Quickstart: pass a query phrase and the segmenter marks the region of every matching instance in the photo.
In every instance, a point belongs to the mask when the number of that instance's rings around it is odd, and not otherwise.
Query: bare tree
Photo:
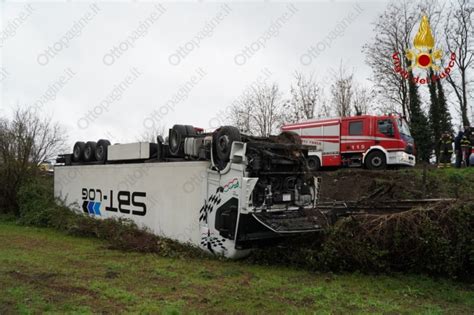
[[[255,130],[255,125],[252,120],[252,97],[247,96],[247,97],[243,99],[241,103],[234,105],[231,110],[231,115],[230,119],[233,125],[237,126],[241,132],[248,133],[253,133]]]
[[[358,83],[355,83],[354,86],[352,98],[352,102],[356,116],[357,115],[367,114],[371,108],[371,105],[375,95],[374,91],[371,89]]]
[[[164,139],[168,134],[168,130],[167,132],[166,126],[162,125],[158,126],[154,126],[151,128],[147,128],[135,139],[138,141],[156,143],[157,141],[157,136],[162,136]]]
[[[285,121],[290,122],[297,122],[314,118],[317,108],[322,106],[323,96],[322,88],[316,81],[313,74],[307,77],[300,73],[295,71],[294,78],[296,82],[290,86],[291,99],[285,104]]]
[[[323,98],[321,101],[321,105],[317,113],[317,117],[320,118],[326,118],[331,117],[335,115],[333,109],[330,105],[330,104],[326,98]]]
[[[455,94],[458,103],[463,125],[469,125],[468,110],[468,100],[469,96],[472,92],[473,86],[473,82],[468,73],[474,72],[474,25],[473,21],[474,15],[474,6],[471,0],[458,0],[451,8],[446,17],[445,30],[446,35],[445,40],[448,50],[456,54],[455,62],[457,66],[447,77],[447,80]]]
[[[353,87],[354,84],[353,79],[353,73],[349,73],[345,66],[341,63],[337,72],[334,76],[333,81],[331,85],[331,90],[332,102],[336,109],[337,115],[343,117],[351,115],[351,106],[354,92]]]
[[[65,135],[64,130],[56,123],[52,123],[50,118],[42,119],[27,109],[16,109],[11,120],[5,118],[0,121],[1,126],[0,149],[1,154],[0,159],[4,164],[14,159],[16,163],[20,161],[25,164],[32,164],[37,165],[42,162],[50,159],[65,149]]]
[[[21,109],[17,109],[14,113],[13,118],[9,120],[5,118],[0,119],[0,209],[16,212],[18,211],[17,207],[16,194],[23,183],[37,173],[37,167],[40,163],[53,157],[65,149],[65,131],[57,124],[52,123],[50,119],[42,119],[29,110]]]
[[[232,108],[232,115],[231,119],[232,123],[241,129],[242,131],[261,136],[267,136],[273,133],[275,133],[282,123],[282,103],[281,94],[277,85],[275,83],[271,85],[262,84],[256,87],[253,87],[252,90],[240,104],[236,105]]]
[[[414,27],[418,21],[420,12],[415,2],[405,0],[401,2],[393,2],[388,5],[386,9],[378,18],[374,23],[375,38],[371,43],[364,45],[363,51],[366,53],[366,62],[373,70],[373,75],[372,80],[374,83],[376,95],[380,96],[382,102],[387,102],[384,106],[383,110],[400,111],[408,118],[410,113],[409,104],[409,87],[408,80],[398,73],[394,71],[394,56],[398,55],[400,63],[400,68],[407,69],[410,63],[405,56],[405,50],[411,46],[411,34]]]
[[[270,86],[265,84],[258,87],[255,92],[254,97],[254,103],[255,109],[252,114],[252,117],[256,124],[258,133],[262,136],[267,136],[273,133],[275,133],[282,122],[282,116],[281,109],[282,105],[281,94],[277,85],[275,83]]]

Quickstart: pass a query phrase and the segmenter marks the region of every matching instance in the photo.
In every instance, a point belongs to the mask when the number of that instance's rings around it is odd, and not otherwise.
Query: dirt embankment
[[[423,169],[412,169],[377,171],[371,171],[363,169],[342,169],[335,171],[326,171],[320,172],[316,175],[322,177],[321,192],[321,201],[358,201],[368,199],[375,200],[398,199],[443,198],[474,199],[474,168],[470,169],[461,169],[441,170],[429,168],[424,171]]]

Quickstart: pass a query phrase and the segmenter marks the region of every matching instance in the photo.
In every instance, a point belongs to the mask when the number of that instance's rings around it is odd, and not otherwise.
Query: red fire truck
[[[381,116],[365,115],[358,116],[306,121],[284,125],[281,130],[296,132],[301,136],[303,143],[314,147],[310,152],[309,167],[314,170],[328,166],[340,166],[357,167],[364,166],[370,169],[384,169],[389,165],[415,166],[415,145],[409,129],[405,119],[398,115],[385,115]]]

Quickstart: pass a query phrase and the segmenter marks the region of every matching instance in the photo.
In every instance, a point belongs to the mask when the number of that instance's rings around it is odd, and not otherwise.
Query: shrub
[[[314,270],[381,272],[400,271],[443,275],[455,278],[461,277],[465,280],[472,280],[474,269],[474,202],[458,203],[452,204],[440,204],[428,209],[419,208],[400,213],[381,215],[372,214],[352,216],[342,219],[321,234],[303,237],[298,240],[297,247],[294,238],[277,247],[258,250],[249,260],[260,263],[277,263],[301,266]]]
[[[66,135],[58,123],[53,123],[50,118],[43,118],[35,111],[30,108],[24,108],[18,107],[13,110],[11,118],[0,116],[0,212],[19,215],[19,191],[21,187],[28,183],[28,181],[35,177],[40,176],[38,165],[43,162],[55,156],[59,152],[63,152],[65,148],[65,141]]]
[[[56,208],[56,204],[54,203],[52,187],[51,183],[48,183],[49,178],[38,177],[34,177],[25,184],[21,186],[18,195],[18,201],[20,217],[19,219],[20,223],[39,226],[49,226],[51,220]]]
[[[359,269],[364,270],[383,271],[387,270],[421,272],[440,275],[459,276],[472,275],[474,263],[474,202],[469,203],[439,204],[429,209],[416,209],[405,212],[380,216],[370,215],[351,217],[343,220],[329,233],[320,255],[321,259],[328,268],[350,270]]]

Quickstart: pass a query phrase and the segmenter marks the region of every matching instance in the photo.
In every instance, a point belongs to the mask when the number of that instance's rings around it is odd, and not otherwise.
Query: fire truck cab
[[[397,115],[384,115],[380,116],[368,115],[355,116],[318,120],[311,120],[282,126],[282,131],[292,131],[298,133],[301,137],[303,144],[312,146],[314,150],[310,150],[308,163],[310,168],[314,170],[327,166],[338,167],[342,166],[355,167],[365,166],[369,169],[385,169],[388,165],[415,166],[415,145],[408,126],[404,118]]]

